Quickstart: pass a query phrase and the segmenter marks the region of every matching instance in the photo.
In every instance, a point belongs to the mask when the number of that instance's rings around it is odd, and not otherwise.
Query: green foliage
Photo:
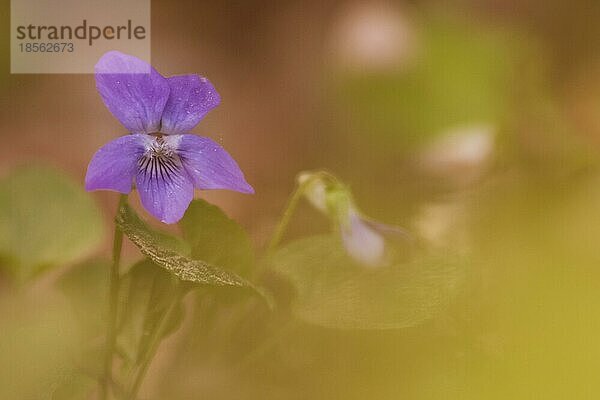
[[[210,264],[217,265],[245,276],[249,275],[254,264],[254,252],[249,237],[242,227],[224,213],[216,206],[210,204],[203,200],[193,200],[180,223],[185,239],[191,246],[191,258],[203,260]]]
[[[458,258],[449,254],[422,254],[407,262],[375,268],[370,268],[358,265],[347,255],[337,237],[323,235],[302,239],[291,243],[275,253],[271,261],[274,271],[289,280],[296,291],[292,306],[296,315],[304,321],[327,327],[349,329],[394,329],[414,326],[435,316],[457,293],[463,273],[464,266]]]
[[[115,222],[125,234],[140,250],[146,256],[155,263],[176,276],[183,281],[215,286],[228,286],[252,289],[261,293],[251,282],[232,272],[200,260],[193,259],[183,254],[176,252],[170,245],[165,243],[165,234],[157,232],[144,223],[128,205],[124,205],[119,211]]]
[[[102,372],[102,361],[104,357],[104,352],[108,291],[108,272],[110,268],[110,262],[106,260],[91,260],[80,264],[67,271],[57,282],[57,287],[67,298],[79,331],[77,353],[73,355],[72,369],[56,388],[52,394],[52,400],[76,400],[89,398],[91,393],[98,388],[98,380]]]
[[[184,293],[175,281],[175,277],[149,260],[143,260],[130,268],[121,278],[117,346],[123,372],[131,371],[146,353],[153,339],[161,340],[179,327],[183,319],[183,306],[181,300]],[[77,361],[72,371],[54,393],[54,399],[77,399],[84,398],[97,388],[97,379],[102,375],[102,362],[104,355],[108,285],[109,261],[91,261],[80,265],[67,272],[58,282],[58,286],[69,300],[80,329],[80,353],[76,355]],[[114,384],[124,386],[128,374],[124,373]],[[158,326],[166,322],[166,329],[161,330],[161,336],[154,339]],[[163,321],[173,303],[175,309],[168,321]]]
[[[168,327],[164,332],[164,337],[176,330],[180,325],[183,319],[183,308],[180,298],[179,288],[176,284],[172,275],[149,260],[144,260],[134,265],[123,277],[121,283],[121,303],[120,308],[118,345],[121,355],[125,356],[126,363],[139,363],[139,358],[146,350],[152,335],[156,330],[172,303],[176,301],[176,311],[171,321],[166,321]]]
[[[489,28],[455,21],[451,18],[434,17],[418,32],[419,53],[406,68],[381,72],[346,74],[342,75],[337,85],[339,102],[352,117],[356,135],[362,136],[369,131],[368,139],[385,144],[401,144],[402,148],[395,147],[394,151],[404,151],[415,145],[426,143],[434,136],[449,128],[483,122],[493,124],[504,122],[510,105],[510,87],[506,84],[515,80],[519,46],[515,38]]]
[[[57,283],[58,287],[65,295],[70,302],[73,311],[82,328],[84,340],[93,340],[105,335],[108,287],[108,275],[110,264],[108,260],[94,260],[79,264],[63,275]]]
[[[8,268],[18,281],[23,282],[35,276],[43,270],[62,265],[80,258],[101,244],[104,229],[100,213],[89,195],[77,184],[61,173],[52,169],[37,167],[29,167],[16,170],[0,181],[0,254],[4,261],[0,267]]]

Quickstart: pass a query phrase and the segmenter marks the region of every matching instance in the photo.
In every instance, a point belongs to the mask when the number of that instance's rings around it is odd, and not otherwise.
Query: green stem
[[[133,400],[135,399],[143,382],[147,372],[165,334],[173,317],[179,303],[185,293],[182,289],[178,279],[176,279],[175,292],[167,310],[164,314],[156,329],[146,352],[136,372],[133,380],[127,393],[126,399]]]
[[[308,182],[304,182],[304,183],[297,185],[290,197],[285,208],[281,218],[268,245],[266,253],[267,256],[271,255],[272,253],[279,244],[288,226],[300,200],[303,194]]]
[[[112,366],[113,356],[116,345],[116,326],[119,288],[120,284],[120,262],[123,237],[123,233],[119,228],[115,226],[112,257],[112,261],[109,278],[109,299],[108,322],[106,336],[106,345],[104,363],[104,371],[100,389],[100,399],[104,400],[108,398],[109,386],[112,381]],[[127,195],[120,195],[117,211],[118,214],[121,208],[127,201]]]

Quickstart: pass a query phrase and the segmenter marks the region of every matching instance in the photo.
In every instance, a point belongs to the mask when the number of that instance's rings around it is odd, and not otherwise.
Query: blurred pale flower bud
[[[420,163],[425,171],[429,174],[447,179],[458,185],[467,185],[481,178],[488,168],[493,155],[495,144],[495,134],[494,129],[491,125],[482,124],[463,126],[449,130],[430,144],[422,153],[419,158]]]
[[[297,178],[298,184],[304,187],[303,192],[305,197],[313,207],[322,212],[327,214],[327,197],[326,193],[327,187],[326,183],[319,177],[319,173],[307,172],[301,172]]]
[[[332,54],[336,55],[341,65],[348,68],[359,70],[369,70],[373,71],[395,69],[405,64],[414,51],[415,32],[404,12],[396,4],[380,1],[368,1],[357,3],[351,3],[342,9],[333,25],[333,29],[331,41]]]
[[[418,236],[426,241],[429,246],[441,248],[452,248],[461,251],[467,250],[468,243],[466,222],[467,216],[464,203],[458,200],[444,202],[427,204],[422,207],[414,223],[414,229]]]

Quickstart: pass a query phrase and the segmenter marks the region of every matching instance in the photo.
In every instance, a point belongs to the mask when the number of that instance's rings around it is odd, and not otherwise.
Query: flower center
[[[171,144],[166,141],[162,135],[157,134],[155,139],[147,148],[144,155],[140,158],[139,163],[140,171],[150,179],[159,177],[164,180],[170,180],[173,175],[177,173],[181,164],[179,157]]]

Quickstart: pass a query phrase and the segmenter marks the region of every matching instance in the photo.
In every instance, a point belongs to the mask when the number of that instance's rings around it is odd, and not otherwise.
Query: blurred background
[[[209,78],[222,96],[222,102],[193,132],[216,139],[234,156],[257,192],[253,197],[224,191],[197,194],[220,207],[247,230],[257,249],[265,246],[300,170],[326,168],[348,183],[363,213],[378,220],[406,227],[432,243],[468,253],[471,260],[460,294],[440,314],[414,327],[385,331],[332,329],[299,323],[265,347],[263,337],[276,336],[280,316],[239,319],[239,310],[205,311],[208,302],[191,304],[182,333],[168,338],[151,369],[141,399],[470,399],[599,398],[600,386],[595,376],[600,364],[600,246],[600,23],[600,2],[589,0],[246,1],[242,2],[168,1],[152,1],[152,65],[164,74],[199,73]],[[8,1],[4,1],[1,16],[4,27],[0,45],[0,173],[4,176],[17,166],[39,164],[55,166],[81,185],[90,158],[101,145],[126,132],[103,105],[91,75],[9,75]],[[44,383],[71,343],[73,332],[63,298],[53,291],[54,282],[69,270],[67,266],[35,281],[22,302],[3,295],[0,320],[0,379],[17,388],[2,398],[52,398]],[[89,251],[107,255],[111,245],[110,223],[118,199],[114,193],[100,192],[92,194],[102,213],[90,229],[105,243]],[[291,227],[291,238],[327,231],[329,223],[304,204]],[[39,350],[43,359],[34,370],[25,355]],[[195,335],[195,326],[210,319],[212,328]],[[125,258],[131,263],[140,256],[128,245]],[[8,279],[3,277],[0,290],[10,294]],[[235,327],[220,335],[222,324]]]

